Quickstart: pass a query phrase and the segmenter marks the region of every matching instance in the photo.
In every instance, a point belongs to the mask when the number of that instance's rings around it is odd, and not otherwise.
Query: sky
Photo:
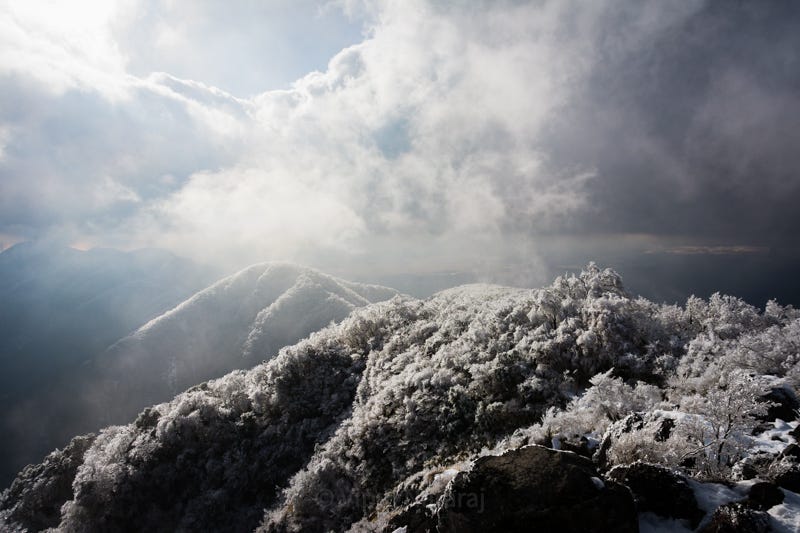
[[[349,278],[396,281],[412,292],[414,276],[430,275],[531,286],[592,260],[617,268],[646,296],[669,300],[718,288],[762,303],[767,297],[800,304],[800,286],[792,279],[800,258],[795,234],[800,218],[800,5],[791,1],[534,0],[237,1],[123,0],[82,1],[0,0],[0,242],[5,247],[24,239],[55,239],[80,247],[159,247],[228,269],[272,259],[300,262]]]

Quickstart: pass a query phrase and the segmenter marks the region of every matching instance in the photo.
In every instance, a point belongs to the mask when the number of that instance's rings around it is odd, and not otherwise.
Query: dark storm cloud
[[[796,204],[800,196],[800,60],[800,4],[793,2],[736,2],[714,1],[705,3],[702,9],[629,48],[615,46],[628,29],[626,12],[643,8],[632,3],[620,11],[603,32],[593,70],[544,141],[555,165],[576,164],[594,165],[599,178],[589,184],[594,208],[574,223],[579,231],[635,233],[690,237],[728,244],[790,244],[800,219]]]

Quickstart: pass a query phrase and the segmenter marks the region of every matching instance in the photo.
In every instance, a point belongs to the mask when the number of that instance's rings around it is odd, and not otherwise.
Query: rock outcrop
[[[785,497],[781,489],[776,484],[768,482],[758,482],[750,487],[748,494],[748,506],[755,509],[765,511],[775,506],[780,504],[784,501]]]
[[[607,474],[607,478],[628,487],[633,494],[638,512],[651,512],[661,517],[686,520],[694,530],[705,515],[699,508],[692,489],[683,477],[663,467],[644,463],[635,463],[630,465],[615,467]]]
[[[624,486],[611,482],[603,482],[592,463],[585,458],[571,452],[561,452],[534,445],[506,452],[498,456],[479,457],[470,469],[455,476],[437,505],[436,520],[438,531],[447,533],[538,531],[581,532],[638,532],[637,514],[631,494]]]

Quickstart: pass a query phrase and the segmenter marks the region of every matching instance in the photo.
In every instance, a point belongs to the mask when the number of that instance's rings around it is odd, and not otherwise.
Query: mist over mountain
[[[0,479],[7,481],[22,464],[14,449],[26,454],[26,460],[36,459],[32,449],[42,452],[54,445],[54,441],[39,438],[51,430],[46,424],[23,420],[21,430],[18,411],[24,403],[44,398],[57,382],[74,382],[85,375],[88,363],[119,339],[178,303],[213,280],[215,275],[213,270],[161,250],[149,249],[126,252],[109,249],[79,250],[47,242],[24,242],[16,245],[0,253],[0,394],[4,407],[1,419],[3,437],[0,442]]]
[[[533,290],[474,284],[444,291],[424,300],[403,296],[354,310],[343,322],[324,328],[266,362],[193,387],[169,401],[143,410],[132,423],[74,439],[65,449],[51,453],[42,464],[25,468],[0,499],[0,519],[7,529],[37,531],[51,526],[66,531],[114,530],[319,531],[521,531],[539,528],[568,531],[795,531],[800,524],[800,467],[797,388],[800,383],[800,313],[771,301],[762,311],[735,297],[690,298],[682,307],[631,297],[615,272],[590,265],[579,275],[560,276],[548,287]]]
[[[287,264],[272,263],[252,266],[213,284],[138,328],[107,348],[98,354],[87,350],[76,367],[61,369],[61,376],[52,379],[48,388],[23,396],[6,410],[2,460],[7,477],[29,462],[38,461],[49,449],[65,444],[74,434],[97,430],[109,424],[126,422],[148,405],[165,401],[192,385],[223,375],[235,369],[249,369],[287,345],[292,344],[332,322],[345,318],[355,308],[394,297],[398,292],[383,287],[345,282],[310,269]],[[85,328],[93,324],[85,317],[72,317],[83,320]],[[90,335],[95,333],[78,330],[73,335]],[[54,336],[52,342],[57,344],[62,338]],[[165,286],[162,291],[167,292],[173,288]]]
[[[237,369],[248,369],[277,353],[280,348],[295,343],[331,323],[345,319],[355,308],[390,299],[398,294],[395,290],[380,286],[352,283],[329,276],[312,269],[284,263],[266,263],[249,267],[217,282],[146,324],[111,346],[89,371],[92,377],[82,389],[88,409],[94,407],[98,413],[98,420],[106,423],[126,421],[148,405],[166,400],[188,387]]]
[[[172,307],[210,282],[214,276],[213,271],[167,252],[153,249],[125,252],[109,249],[94,249],[86,251],[45,243],[24,242],[0,253],[0,358],[4,371],[0,376],[0,389],[5,397],[12,396],[71,367],[79,365],[137,327]]]

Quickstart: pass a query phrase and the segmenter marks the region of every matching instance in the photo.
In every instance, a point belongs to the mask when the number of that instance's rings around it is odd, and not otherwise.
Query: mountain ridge
[[[270,356],[286,345],[294,343],[331,322],[341,320],[354,309],[372,303],[370,297],[378,301],[398,295],[396,291],[385,287],[348,282],[325,274],[315,269],[286,262],[263,262],[245,268],[218,281],[145,324],[130,335],[118,341],[107,350],[106,359],[124,357],[156,359],[171,358],[173,365],[182,365],[189,375],[179,378],[174,374],[181,370],[172,366],[172,394],[236,368],[249,368],[263,359],[263,354]],[[201,360],[211,368],[205,369],[198,366]]]

